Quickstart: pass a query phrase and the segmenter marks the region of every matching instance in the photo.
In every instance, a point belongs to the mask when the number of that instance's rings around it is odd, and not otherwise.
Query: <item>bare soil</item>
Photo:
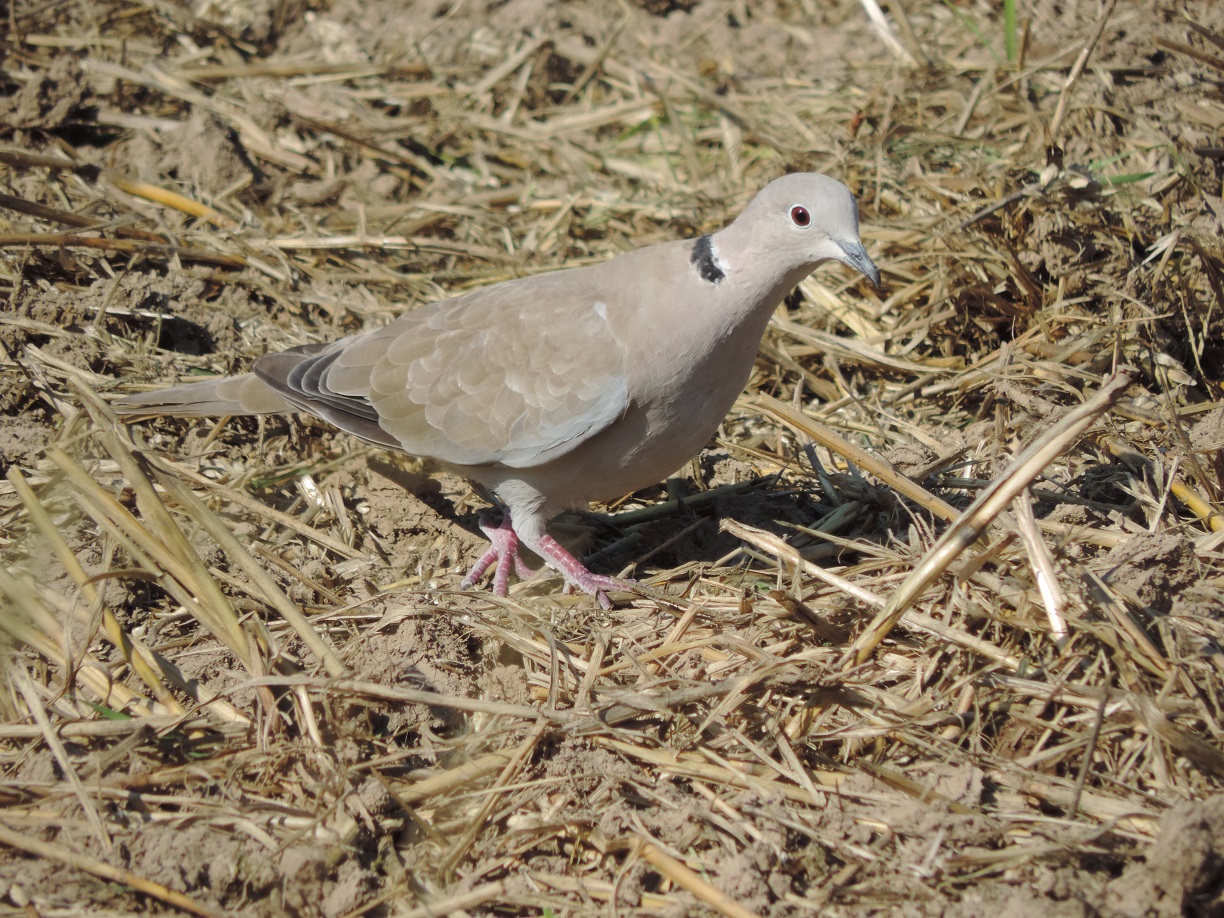
[[[888,41],[851,0],[427,0],[62,4],[13,0],[0,30],[0,560],[0,914],[164,913],[329,916],[440,914],[1118,916],[1224,915],[1224,401],[1224,5],[1206,1],[1021,1],[1012,57],[999,5],[982,0],[885,6]],[[864,238],[886,277],[878,293],[831,266],[803,284],[774,318],[749,389],[706,450],[671,481],[558,522],[555,532],[597,570],[634,576],[649,586],[606,612],[544,572],[499,599],[457,585],[480,550],[480,499],[463,480],[364,446],[308,418],[116,423],[104,400],[196,374],[240,371],[259,353],[351,333],[453,292],[720,227],[771,177],[812,168],[846,180],[861,199]],[[857,655],[879,609],[924,563],[949,523],[924,492],[961,513],[1125,364],[1136,370],[1124,394],[1046,460],[1038,478],[964,543],[870,653]],[[852,448],[913,481],[912,493]]]

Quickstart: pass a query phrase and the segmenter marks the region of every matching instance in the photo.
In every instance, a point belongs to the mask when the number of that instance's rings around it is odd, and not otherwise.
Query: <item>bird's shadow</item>
[[[567,527],[589,529],[593,535],[585,559],[594,571],[616,573],[631,565],[633,577],[645,577],[655,571],[664,571],[692,565],[710,565],[732,558],[745,546],[743,540],[722,528],[723,520],[733,520],[790,541],[803,529],[815,527],[831,510],[816,491],[782,487],[772,476],[705,491],[694,491],[675,499],[655,492],[642,495],[655,502],[647,505],[646,519],[639,510],[617,515],[579,514],[570,519],[563,516],[553,526],[564,537]]]
[[[741,539],[721,528],[722,520],[732,520],[758,529],[791,543],[813,543],[817,538],[802,531],[816,529],[851,498],[863,504],[852,532],[841,531],[846,537],[871,537],[903,532],[910,521],[889,489],[868,486],[861,478],[835,482],[840,491],[831,500],[814,481],[810,487],[768,475],[698,490],[691,481],[675,479],[634,493],[635,509],[610,513],[576,512],[562,514],[550,523],[550,532],[595,573],[616,575],[628,569],[628,577],[639,578],[693,564],[708,565],[733,557],[745,545]],[[482,519],[496,519],[499,509],[457,510],[435,477],[409,471],[380,459],[370,459],[369,469],[409,492],[445,522],[471,534],[476,545],[486,540],[479,527]],[[713,467],[724,455],[703,454],[703,475],[711,475]],[[540,561],[525,551],[527,563],[538,566]],[[841,494],[840,486],[848,486],[853,494]]]

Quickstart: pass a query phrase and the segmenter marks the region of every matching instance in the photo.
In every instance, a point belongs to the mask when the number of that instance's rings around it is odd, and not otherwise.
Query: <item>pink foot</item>
[[[526,579],[536,572],[522,561],[519,551],[520,538],[512,527],[509,513],[503,516],[501,524],[495,527],[482,518],[478,525],[492,544],[470,570],[461,583],[462,589],[471,589],[480,579],[491,565],[496,564],[493,581],[493,593],[499,596],[507,596],[509,575],[512,567],[520,579]]]
[[[595,595],[601,607],[607,610],[613,606],[606,592],[613,590],[630,590],[633,586],[632,581],[624,581],[611,577],[592,573],[576,558],[548,534],[544,533],[537,542],[528,546],[543,558],[563,575],[567,584],[567,589],[576,588],[588,594]]]
[[[478,524],[490,541],[490,547],[475,564],[461,583],[462,589],[471,589],[494,564],[493,593],[499,596],[507,596],[509,576],[512,568],[520,579],[525,579],[535,572],[520,559],[519,547],[522,543],[538,554],[565,578],[567,592],[575,588],[596,597],[602,608],[610,609],[612,605],[607,595],[607,591],[632,589],[632,582],[593,573],[546,532],[535,541],[523,542],[513,526],[508,511],[496,528],[483,519]]]

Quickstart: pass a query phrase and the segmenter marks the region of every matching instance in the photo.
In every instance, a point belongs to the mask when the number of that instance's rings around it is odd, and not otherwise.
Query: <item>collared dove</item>
[[[762,189],[733,223],[715,234],[636,249],[599,264],[503,282],[413,310],[384,326],[330,343],[312,344],[257,358],[250,373],[130,396],[114,404],[125,415],[233,416],[301,411],[314,415],[370,443],[437,460],[495,495],[505,511],[500,526],[480,524],[492,544],[463,581],[466,590],[494,566],[493,590],[505,596],[510,572],[529,573],[519,556],[520,543],[535,552],[575,587],[606,601],[605,591],[626,587],[620,580],[592,573],[547,533],[546,523],[559,512],[634,492],[674,472],[707,443],[747,382],[767,321],[787,293],[822,262],[839,260],[879,284],[879,272],[859,239],[856,200],[845,185],[821,174],[805,173],[782,176]]]

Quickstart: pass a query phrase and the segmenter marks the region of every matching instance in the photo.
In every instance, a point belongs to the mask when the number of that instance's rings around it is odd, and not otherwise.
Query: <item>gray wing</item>
[[[292,404],[368,441],[458,465],[503,464],[512,467],[530,467],[558,458],[621,417],[629,403],[625,352],[608,327],[605,302],[612,291],[598,290],[601,272],[585,268],[500,284],[415,310],[385,327],[338,342],[314,354],[276,354],[258,359],[253,371]]]

